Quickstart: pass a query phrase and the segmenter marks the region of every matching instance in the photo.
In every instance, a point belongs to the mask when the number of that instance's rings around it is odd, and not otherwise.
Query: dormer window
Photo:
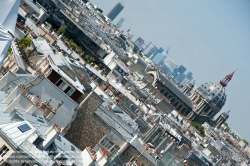
[[[61,137],[59,136],[57,136],[57,138],[60,142],[61,141]]]
[[[71,144],[71,150],[74,151],[75,151],[75,146],[74,148]]]

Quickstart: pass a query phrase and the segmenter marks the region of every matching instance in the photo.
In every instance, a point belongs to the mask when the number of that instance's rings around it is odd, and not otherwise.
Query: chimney
[[[66,133],[67,131],[67,126],[66,125],[62,127],[60,133],[63,137]]]
[[[57,107],[56,107],[52,110],[51,111],[48,115],[47,117],[46,115],[46,118],[49,122],[51,120],[56,113],[56,112],[58,109],[63,103],[63,101],[60,101]]]
[[[53,142],[56,137],[57,139],[57,137],[59,134],[61,130],[60,127],[59,129],[57,124],[53,124],[46,132],[45,134],[46,138],[43,142],[42,147],[43,145],[43,149],[47,149],[49,145]]]
[[[55,114],[58,109],[63,103],[63,101],[60,101],[57,106],[57,107],[54,108],[53,111]]]

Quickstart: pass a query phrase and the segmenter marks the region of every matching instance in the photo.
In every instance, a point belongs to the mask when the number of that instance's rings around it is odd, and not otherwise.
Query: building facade
[[[125,20],[122,18],[117,22],[116,26],[117,28],[121,28]]]
[[[124,5],[120,2],[116,4],[107,15],[108,18],[112,21],[115,19],[124,8]]]

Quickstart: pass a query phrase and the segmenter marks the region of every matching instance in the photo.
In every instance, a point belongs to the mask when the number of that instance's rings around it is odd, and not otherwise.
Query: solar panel
[[[22,132],[25,132],[31,129],[31,127],[27,124],[26,123],[22,125],[17,128]]]

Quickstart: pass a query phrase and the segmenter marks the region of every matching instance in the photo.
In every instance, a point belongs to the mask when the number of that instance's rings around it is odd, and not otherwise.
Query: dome
[[[197,89],[206,99],[206,101],[214,105],[219,109],[221,109],[224,105],[226,101],[226,95],[225,86],[224,86],[220,83],[215,83],[209,82],[204,84],[203,84]]]

